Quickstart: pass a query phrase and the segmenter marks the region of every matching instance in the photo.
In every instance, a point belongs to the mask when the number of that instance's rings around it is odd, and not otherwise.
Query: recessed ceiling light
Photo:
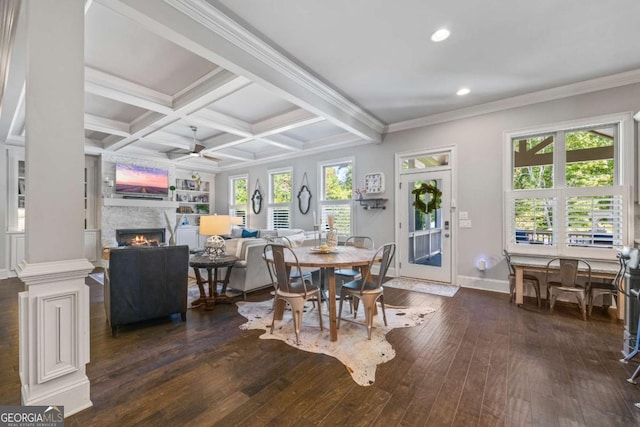
[[[470,93],[470,89],[465,87],[461,88],[456,92],[457,95],[462,96],[466,95]]]
[[[450,31],[444,28],[443,28],[434,32],[431,37],[431,40],[435,42],[439,42],[444,40],[448,38],[450,34]]]

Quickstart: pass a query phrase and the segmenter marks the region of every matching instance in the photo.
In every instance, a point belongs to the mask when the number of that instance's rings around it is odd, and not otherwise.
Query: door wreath
[[[417,188],[411,191],[413,195],[414,193],[415,198],[413,205],[416,209],[425,214],[429,214],[431,212],[440,208],[441,203],[442,191],[438,189],[435,185],[423,183]],[[429,196],[429,200],[426,204],[421,200],[421,196],[426,195],[427,193]]]

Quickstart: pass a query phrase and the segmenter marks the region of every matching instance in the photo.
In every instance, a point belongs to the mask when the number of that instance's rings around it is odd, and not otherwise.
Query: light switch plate
[[[472,224],[470,219],[469,221],[468,219],[466,220],[460,220],[459,223],[459,227],[462,228],[472,228]]]

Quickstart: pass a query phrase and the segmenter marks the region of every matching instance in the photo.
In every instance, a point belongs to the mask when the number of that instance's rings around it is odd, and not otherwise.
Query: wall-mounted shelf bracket
[[[386,209],[385,203],[386,203],[388,199],[380,198],[370,198],[366,199],[359,199],[355,200],[366,210],[375,209]]]

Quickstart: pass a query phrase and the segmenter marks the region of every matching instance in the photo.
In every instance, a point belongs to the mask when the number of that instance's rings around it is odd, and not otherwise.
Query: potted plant
[[[169,188],[169,189],[171,192],[171,200],[174,200],[174,192],[176,189],[177,188],[173,185],[172,184]]]
[[[197,213],[205,214],[209,213],[209,205],[207,204],[197,204],[195,205]]]

